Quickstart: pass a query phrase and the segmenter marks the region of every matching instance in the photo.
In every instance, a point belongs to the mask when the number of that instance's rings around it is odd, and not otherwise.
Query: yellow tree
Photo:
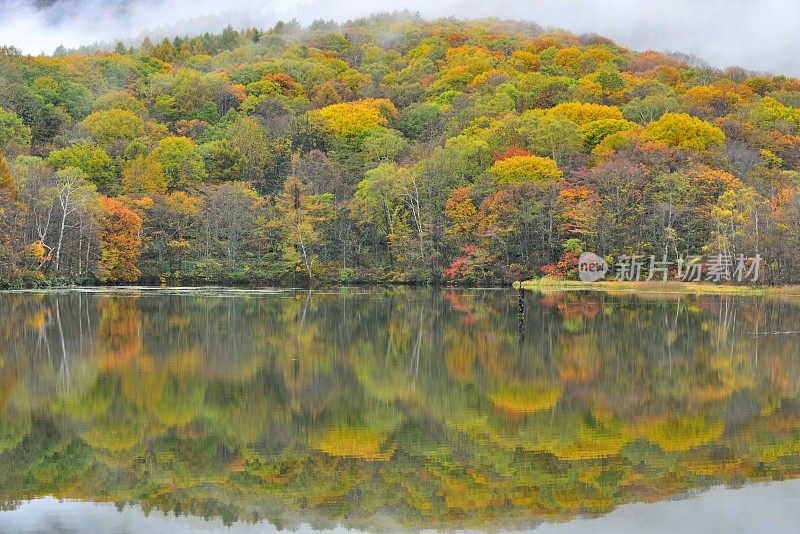
[[[557,181],[564,177],[556,162],[549,158],[532,156],[516,156],[495,162],[487,172],[500,184],[515,184],[549,182]]]
[[[290,262],[303,265],[311,282],[313,278],[312,268],[315,257],[313,251],[314,246],[321,241],[317,226],[332,218],[332,206],[333,196],[329,193],[315,195],[311,193],[311,187],[296,176],[291,176],[286,180],[283,191],[275,197],[275,206],[280,218],[272,223],[282,229],[286,246],[283,256]]]
[[[617,107],[597,104],[578,102],[565,102],[552,108],[548,113],[558,116],[562,116],[570,120],[579,125],[594,121],[605,119],[625,119],[622,113]]]
[[[452,226],[446,230],[446,233],[457,240],[471,236],[477,224],[477,210],[471,197],[469,188],[463,187],[453,189],[445,205],[445,216],[451,221]]]
[[[329,105],[317,111],[317,115],[321,118],[326,128],[335,136],[344,138],[362,135],[381,126],[385,126],[388,122],[397,112],[391,101],[384,99],[368,99],[360,101]]]
[[[734,255],[741,253],[759,253],[762,230],[766,222],[766,212],[768,208],[768,202],[751,187],[740,187],[725,191],[717,200],[716,205],[712,207],[710,215],[714,228],[709,246],[712,252],[727,253]]]
[[[0,154],[0,275],[13,269],[16,252],[13,246],[14,235],[12,223],[15,214],[22,210],[22,206],[18,201],[19,193],[9,171],[5,158]]]
[[[704,117],[724,116],[743,106],[752,96],[752,92],[747,86],[729,83],[692,87],[683,94],[683,101],[686,109],[696,115]]]
[[[725,138],[724,133],[714,125],[687,114],[679,113],[667,113],[658,120],[647,125],[642,135],[644,139],[653,141],[673,148],[689,148],[704,151],[724,144]]]
[[[161,163],[151,154],[147,156],[140,156],[133,160],[122,172],[122,192],[126,194],[141,194],[145,195],[156,194],[164,194],[167,190],[167,183]]]
[[[630,130],[637,127],[636,123],[623,119],[602,119],[583,124],[579,129],[585,145],[588,150],[592,150],[607,137],[616,133]]]

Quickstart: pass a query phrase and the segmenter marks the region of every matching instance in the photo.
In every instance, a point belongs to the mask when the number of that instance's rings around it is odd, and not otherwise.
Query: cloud
[[[345,1],[339,0],[232,0],[224,2],[215,0],[0,0],[0,43],[16,45],[28,53],[52,52],[60,43],[69,47],[138,37],[147,32],[157,36],[217,31],[229,23],[236,27],[256,26],[269,27],[279,20],[297,19],[306,25],[316,19],[343,21],[381,11],[392,11],[406,8],[427,18],[446,16],[476,18],[492,16],[533,21],[545,27],[561,27],[577,33],[594,32],[611,38],[623,45],[638,49],[675,50],[694,53],[717,67],[737,65],[753,70],[800,75],[800,58],[793,52],[800,47],[800,32],[795,31],[800,18],[800,3],[795,0],[590,0],[396,0]]]

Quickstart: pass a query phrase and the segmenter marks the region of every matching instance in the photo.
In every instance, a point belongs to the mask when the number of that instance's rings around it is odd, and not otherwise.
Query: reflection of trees
[[[795,307],[787,303],[724,297],[647,299],[576,293],[530,294],[522,341],[518,335],[515,296],[504,292],[407,291],[395,289],[382,292],[229,297],[141,296],[137,298],[79,293],[2,295],[0,313],[16,320],[0,323],[0,460],[11,469],[0,470],[0,501],[48,493],[66,497],[141,502],[148,507],[246,520],[266,517],[282,525],[302,519],[344,520],[355,526],[392,528],[380,520],[389,509],[395,522],[409,526],[480,526],[496,520],[530,520],[535,517],[565,518],[582,512],[604,512],[625,501],[665,497],[710,484],[793,477],[800,467],[800,363],[796,362],[800,338],[759,333],[800,330]]]

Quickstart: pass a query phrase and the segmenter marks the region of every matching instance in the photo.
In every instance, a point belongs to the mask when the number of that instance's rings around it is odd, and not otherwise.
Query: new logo
[[[578,263],[578,274],[581,281],[586,282],[594,282],[599,280],[607,274],[609,268],[608,264],[604,259],[593,253],[589,252],[585,252],[580,255]]]

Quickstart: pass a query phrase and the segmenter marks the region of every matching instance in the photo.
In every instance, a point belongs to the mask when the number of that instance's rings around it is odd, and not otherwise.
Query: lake
[[[86,531],[141,532],[324,530],[535,530],[541,532],[770,530],[792,532],[800,516],[800,301],[746,297],[575,292],[527,292],[521,316],[516,290],[346,289],[326,291],[125,289],[0,293],[0,532]]]

